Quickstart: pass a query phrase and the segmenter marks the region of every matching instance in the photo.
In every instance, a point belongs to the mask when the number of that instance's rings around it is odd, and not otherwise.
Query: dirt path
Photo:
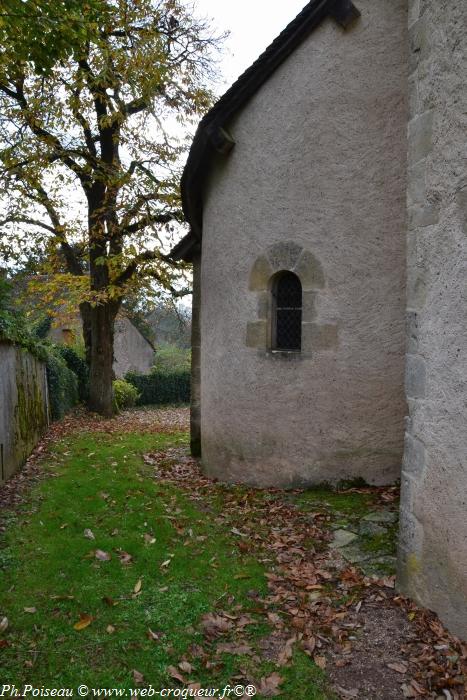
[[[366,700],[397,700],[401,698],[441,698],[445,700],[462,700],[466,699],[467,647],[447,632],[434,614],[419,608],[395,592],[395,576],[367,576],[356,566],[351,565],[337,548],[332,546],[335,536],[332,529],[333,518],[342,523],[342,513],[324,505],[310,512],[301,506],[303,492],[285,493],[274,489],[256,490],[221,485],[208,479],[201,473],[197,462],[186,456],[184,450],[177,449],[145,456],[145,461],[154,466],[155,479],[175,484],[197,503],[202,502],[209,513],[209,502],[223,500],[221,517],[229,526],[241,551],[255,553],[268,568],[269,595],[264,599],[255,599],[274,627],[272,634],[262,641],[263,652],[280,665],[287,665],[295,645],[301,647],[329,676],[339,697]],[[394,489],[364,488],[340,492],[343,498],[360,492],[377,500],[376,513],[382,513],[380,520],[392,520],[386,515],[395,511]]]

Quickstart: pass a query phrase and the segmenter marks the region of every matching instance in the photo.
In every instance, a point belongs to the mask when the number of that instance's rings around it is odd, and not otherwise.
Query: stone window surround
[[[325,288],[325,279],[321,263],[312,253],[293,241],[285,241],[271,246],[255,260],[251,270],[249,282],[249,291],[257,295],[257,319],[248,322],[246,332],[246,346],[257,350],[266,356],[288,359],[310,358],[315,352],[336,349],[338,344],[338,327],[334,324],[320,324],[317,319],[316,302],[317,295]],[[290,271],[297,275],[302,285],[302,340],[301,351],[272,350],[272,314],[271,281],[274,275],[281,271]]]
[[[301,283],[297,275],[289,271],[281,270],[273,275],[270,279],[269,286],[269,296],[271,304],[271,311],[270,315],[271,321],[271,332],[270,337],[271,345],[271,349],[274,353],[278,351],[285,352],[301,352],[301,339],[302,307],[302,297],[303,295]],[[299,341],[295,347],[280,347],[278,340],[278,314],[279,308],[277,297],[280,284],[284,277],[292,275],[300,287],[300,306],[295,305],[294,310],[300,312],[300,337]]]

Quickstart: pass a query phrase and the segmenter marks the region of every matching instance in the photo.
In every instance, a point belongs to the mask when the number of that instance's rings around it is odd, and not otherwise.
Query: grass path
[[[195,628],[201,616],[213,610],[221,599],[232,610],[253,608],[248,591],[264,594],[267,586],[263,568],[254,557],[243,555],[222,526],[212,521],[177,489],[166,484],[160,487],[151,477],[151,469],[142,462],[141,454],[186,443],[186,435],[88,434],[56,444],[45,468],[50,476],[33,493],[25,511],[9,527],[5,546],[1,551],[0,614],[9,618],[9,628],[4,635],[7,645],[1,651],[2,684],[76,688],[82,682],[91,687],[134,687],[139,673],[156,688],[179,686],[167,669],[178,665],[192,644],[203,645],[203,634]],[[187,676],[205,687],[223,686],[243,669],[260,680],[274,670],[275,665],[253,657],[225,653],[210,666],[203,657]],[[291,697],[300,688],[307,688],[304,698],[325,698],[323,673],[304,656],[297,653],[295,668],[286,671],[282,697]],[[268,625],[257,620],[248,626],[248,639],[257,639],[268,631]],[[74,629],[80,619],[85,626],[80,630]]]
[[[82,414],[55,425],[31,473],[44,476],[28,487],[28,467],[17,478],[25,491],[19,506],[12,481],[0,496],[0,503],[17,503],[2,524],[0,546],[0,695],[3,685],[74,689],[83,683],[91,688],[128,689],[173,688],[173,698],[183,691],[253,684],[258,696],[305,700],[398,700],[403,697],[437,698],[447,689],[454,700],[462,700],[467,672],[467,647],[447,633],[435,616],[396,595],[391,570],[395,541],[396,490],[349,488],[334,492],[323,488],[299,493],[222,485],[203,477],[195,461],[187,457],[186,409],[129,412],[108,422]],[[333,548],[337,538],[345,538],[347,529],[356,538],[345,546]],[[367,572],[350,562],[363,559]]]

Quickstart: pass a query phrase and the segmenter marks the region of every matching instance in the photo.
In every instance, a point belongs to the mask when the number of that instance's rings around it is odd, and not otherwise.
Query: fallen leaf
[[[235,527],[233,527],[232,529],[231,527],[231,532],[236,535],[239,536],[244,537],[248,537],[248,535],[244,533],[243,533]]]
[[[201,626],[204,630],[205,635],[209,638],[213,638],[229,632],[233,626],[233,622],[220,615],[212,613],[207,613],[201,617]]]
[[[88,627],[92,622],[94,618],[90,615],[88,614],[84,614],[80,616],[80,620],[73,625],[75,626],[73,626],[75,630],[80,631]]]
[[[118,553],[119,558],[122,565],[128,565],[132,563],[133,559],[132,555],[125,551],[121,550]]]
[[[358,689],[346,689],[340,686],[336,685],[335,688],[341,697],[345,700],[349,699],[350,700],[354,698],[358,698],[359,693]]]
[[[142,588],[142,581],[140,578],[135,585],[133,591],[136,594],[140,592]]]
[[[268,612],[267,615],[269,621],[273,624],[277,626],[283,625],[282,624],[282,620],[280,616],[276,613],[272,612]]]
[[[23,608],[24,612],[33,614],[37,612],[37,609],[34,607],[25,607]]]
[[[5,648],[9,646],[10,646],[8,640],[3,639],[1,640],[0,641],[0,648]]]
[[[237,643],[219,643],[216,648],[216,653],[219,654],[223,653],[227,653],[235,655],[244,655],[252,653],[252,648],[247,644]]]
[[[284,647],[280,652],[278,656],[277,662],[279,666],[285,666],[289,662],[292,657],[293,653],[293,646],[296,641],[296,637],[294,636],[287,640]]]
[[[104,596],[102,599],[103,602],[107,605],[111,607],[116,606],[118,603],[119,602],[112,599],[112,598],[108,596]]]
[[[92,531],[88,528],[87,527],[84,531],[84,537],[88,539],[93,540],[95,539],[95,537]]]
[[[133,672],[133,676],[134,682],[138,685],[142,684],[144,682],[144,678],[143,674],[138,671],[134,669]]]
[[[323,670],[326,668],[326,659],[324,656],[314,655],[313,659],[316,665]]]
[[[114,633],[116,629],[113,625],[109,624],[106,628],[106,632],[110,634]]]
[[[186,680],[185,679],[182,675],[177,669],[177,668],[173,666],[169,666],[167,669],[168,674],[173,678],[184,684],[186,684]]]
[[[0,619],[0,633],[1,633],[7,630],[9,623],[8,619],[6,616]]]
[[[280,692],[279,687],[283,680],[283,679],[278,673],[274,672],[270,676],[261,678],[260,683],[257,690],[259,696],[269,697],[278,695]]]
[[[193,668],[191,664],[190,663],[186,661],[183,661],[179,663],[178,666],[183,672],[188,673],[188,674],[192,672]]]
[[[313,637],[308,637],[307,639],[303,640],[302,645],[305,652],[309,655],[311,655],[314,651],[316,647],[316,639]]]
[[[393,663],[386,663],[387,667],[401,674],[405,674],[406,673],[408,669],[408,665],[404,663],[395,662]]]
[[[161,634],[159,633],[153,632],[149,627],[146,635],[148,638],[149,639],[153,641],[159,641],[161,637]]]
[[[160,565],[160,568],[166,568],[170,565],[172,560],[170,559],[166,560]]]
[[[95,552],[95,558],[99,560],[100,561],[109,561],[111,558],[111,554],[102,550],[98,549]]]
[[[145,543],[150,545],[155,543],[156,542],[156,538],[151,535],[152,534],[146,533],[144,535],[144,539]]]

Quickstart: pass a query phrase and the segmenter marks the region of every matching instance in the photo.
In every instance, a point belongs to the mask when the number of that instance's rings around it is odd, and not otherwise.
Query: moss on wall
[[[17,350],[18,356],[16,375],[17,403],[14,412],[14,450],[17,462],[21,464],[27,459],[47,421],[46,410],[46,404],[44,394],[44,383],[40,378],[39,373],[44,371],[42,366],[21,350]]]
[[[0,364],[4,373],[4,381],[0,383],[0,401],[2,405],[2,419],[0,423],[0,441],[2,445],[3,459],[1,478],[6,479],[15,471],[22,466],[38,441],[47,423],[47,397],[44,365],[29,353],[15,346],[2,344],[0,356]]]

